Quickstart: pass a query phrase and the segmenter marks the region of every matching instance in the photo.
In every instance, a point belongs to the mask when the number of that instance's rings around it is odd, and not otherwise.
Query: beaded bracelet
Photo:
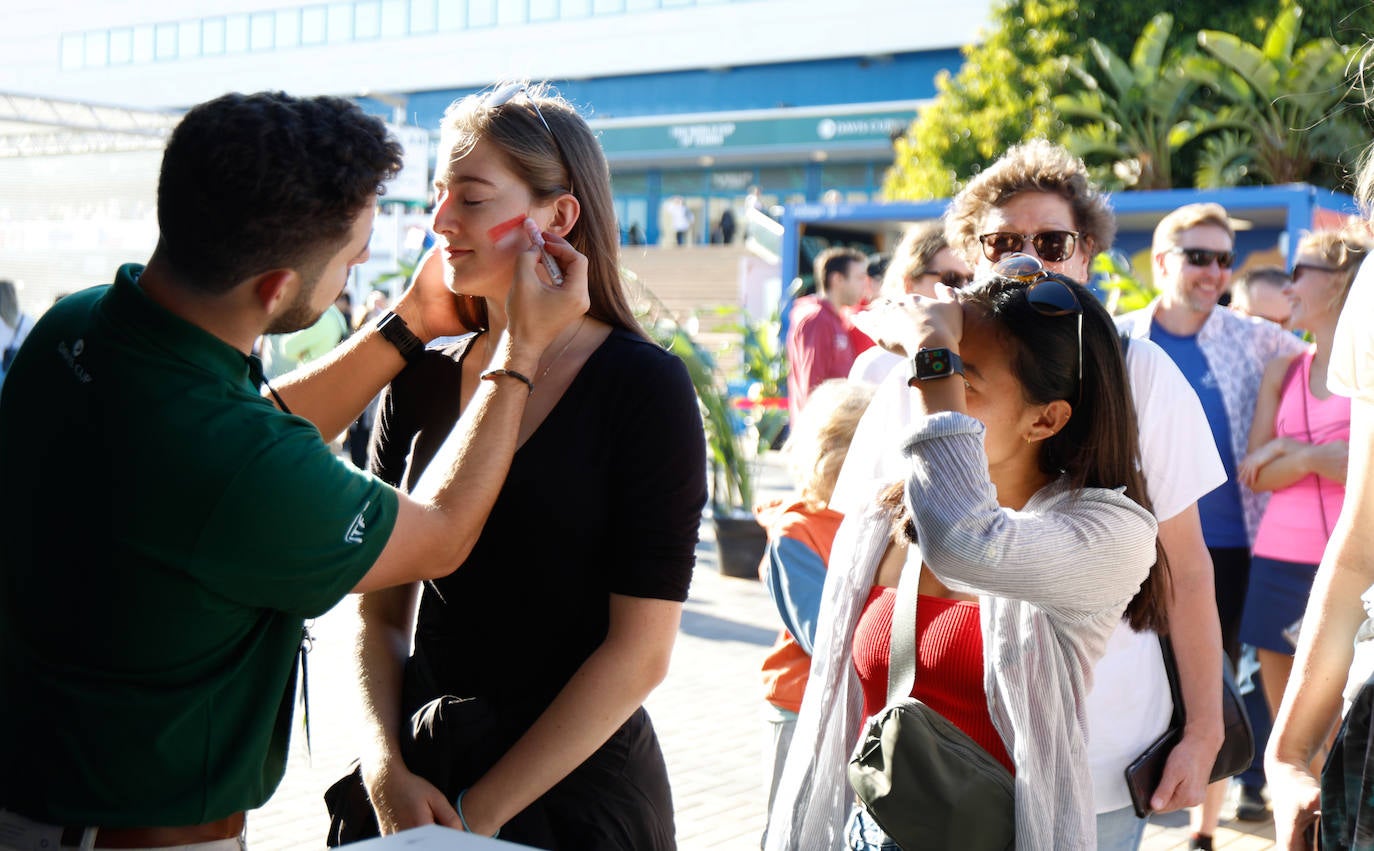
[[[519,372],[512,370],[499,368],[497,369],[490,369],[480,373],[479,378],[482,380],[494,380],[499,377],[506,376],[517,379],[528,387],[528,391],[531,395],[534,390],[534,383],[529,377]]]
[[[459,792],[455,800],[455,808],[465,832],[471,833],[475,833],[468,824],[462,810],[462,800],[468,789],[466,788]],[[500,829],[498,828],[496,832],[490,837],[494,839],[499,837]]]

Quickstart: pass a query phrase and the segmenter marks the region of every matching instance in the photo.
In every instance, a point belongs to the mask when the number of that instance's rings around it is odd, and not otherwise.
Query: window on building
[[[227,53],[241,53],[248,51],[249,39],[249,20],[246,14],[228,15],[225,20],[225,49]]]
[[[301,10],[297,8],[277,10],[274,15],[275,43],[276,48],[291,48],[298,47],[301,42]]]
[[[83,63],[84,67],[101,67],[108,64],[108,31],[95,31],[85,33]]]
[[[202,30],[202,51],[205,56],[221,55],[225,52],[226,28],[224,18],[209,18],[203,21]]]
[[[347,3],[337,2],[328,4],[327,9],[326,39],[329,44],[345,43],[353,38],[353,12],[351,4]]]
[[[590,0],[561,0],[559,5],[560,17],[563,19],[571,19],[588,17],[591,12]]]
[[[407,32],[407,5],[406,0],[382,0],[380,11],[380,30],[382,38],[394,38],[404,36]]]
[[[133,62],[138,63],[144,63],[153,62],[155,55],[155,33],[153,25],[141,25],[133,28]]]
[[[662,6],[660,0],[627,0],[627,10],[631,12],[639,12],[659,9]]]
[[[625,0],[594,0],[593,5],[593,14],[598,15],[623,14],[626,9]]]
[[[155,30],[155,58],[160,61],[176,59],[178,47],[178,28],[175,23],[157,24]]]
[[[61,67],[65,70],[79,69],[82,65],[84,58],[84,34],[68,34],[61,37]]]
[[[265,13],[255,13],[250,16],[250,51],[265,51],[272,50],[275,45],[275,15],[269,11]]]
[[[528,4],[529,10],[529,18],[531,22],[540,22],[556,20],[558,16],[558,0],[529,0]]]
[[[318,45],[325,43],[326,33],[326,10],[324,6],[310,6],[304,8],[301,13],[301,43],[305,45]]]
[[[497,0],[497,25],[516,25],[525,23],[529,20],[528,9],[528,0]]]
[[[408,29],[411,34],[424,34],[434,32],[437,25],[435,0],[409,0],[409,20]],[[451,2],[445,6],[458,5]]]
[[[468,0],[467,26],[473,28],[480,28],[493,26],[497,20],[495,0]]]
[[[449,32],[460,31],[467,26],[468,13],[466,0],[445,0],[439,3],[436,17],[436,27],[439,32]]]
[[[381,32],[381,5],[379,0],[359,0],[355,7],[354,37],[359,40],[366,39],[375,39],[379,37]]]
[[[127,28],[111,30],[109,40],[109,64],[129,64],[132,59],[132,30]]]
[[[183,59],[198,58],[201,54],[201,22],[197,20],[179,22],[178,27],[178,57]]]

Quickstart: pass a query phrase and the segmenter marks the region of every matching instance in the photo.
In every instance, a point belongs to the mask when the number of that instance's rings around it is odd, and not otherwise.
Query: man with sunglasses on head
[[[1221,656],[1210,561],[1202,538],[1196,502],[1225,477],[1216,452],[1206,434],[1206,420],[1195,393],[1166,355],[1147,340],[1128,346],[1126,359],[1139,421],[1142,462],[1169,567],[1173,593],[1167,606],[1188,721],[1184,737],[1172,753],[1150,806],[1164,812],[1200,802],[1222,737],[1219,671]],[[1116,233],[1115,219],[1104,195],[1090,183],[1084,163],[1060,147],[1040,139],[1011,148],[953,199],[947,218],[949,243],[981,274],[1016,251],[1037,257],[1046,268],[1082,282],[1088,278],[1092,256],[1111,247]],[[1104,851],[1122,851],[1138,847],[1146,823],[1135,814],[1123,775],[1124,769],[1165,730],[1173,709],[1158,640],[1153,632],[1133,632],[1123,620],[1112,636],[1105,655],[1094,668],[1094,684],[1088,700],[1089,754],[1098,819],[1098,847]]]
[[[1140,428],[1140,451],[1162,543],[1168,559],[1173,593],[1166,602],[1188,721],[1183,738],[1171,754],[1150,805],[1157,811],[1173,810],[1200,802],[1222,738],[1220,681],[1221,650],[1210,563],[1198,520],[1196,500],[1225,480],[1221,464],[1211,444],[1202,407],[1182,374],[1156,345],[1143,341],[1130,346],[1125,357]],[[1086,279],[1093,254],[1111,247],[1117,227],[1106,197],[1089,182],[1085,165],[1059,146],[1040,140],[1016,146],[977,176],[953,200],[945,217],[947,242],[976,273],[972,287],[998,263],[1015,254],[1029,254],[1046,270],[1077,280]],[[1105,654],[1094,668],[1093,687],[1086,704],[1089,726],[1088,760],[1092,775],[1099,850],[1119,851],[1138,847],[1146,822],[1135,815],[1123,770],[1166,730],[1173,704],[1158,639],[1153,631],[1133,632],[1123,619],[1112,634]],[[903,464],[896,439],[911,418],[903,370],[884,380],[859,427],[830,503],[839,512],[855,511],[864,505],[874,482],[882,483]],[[1045,314],[1055,316],[1056,305],[1045,303]]]
[[[298,677],[304,686],[305,619],[322,615],[348,594],[438,578],[461,565],[477,540],[511,463],[529,383],[548,344],[587,308],[586,260],[561,239],[547,234],[547,247],[568,274],[565,288],[550,287],[537,278],[535,254],[524,252],[509,302],[510,323],[470,404],[417,485],[403,495],[334,454],[327,444],[436,336],[462,332],[453,296],[438,280],[416,283],[385,316],[309,366],[268,384],[252,348],[256,337],[307,328],[332,304],[354,268],[366,260],[379,193],[401,166],[401,150],[380,122],[344,99],[228,94],[190,109],[172,133],[163,156],[157,199],[159,241],[146,265],[122,265],[111,283],[68,296],[41,318],[15,362],[0,399],[0,475],[15,486],[0,491],[0,533],[7,549],[0,567],[0,849],[153,848],[235,851],[245,846],[245,812],[267,801],[284,775]]]
[[[1160,296],[1145,308],[1120,317],[1117,325],[1135,341],[1150,340],[1160,345],[1181,370],[1203,404],[1211,434],[1222,460],[1227,480],[1197,502],[1204,537],[1213,565],[1215,590],[1224,650],[1234,666],[1239,656],[1239,624],[1248,583],[1251,547],[1265,499],[1239,483],[1234,472],[1245,455],[1257,397],[1266,364],[1276,356],[1296,354],[1304,348],[1302,341],[1268,320],[1242,316],[1217,304],[1228,284],[1235,259],[1234,231],[1225,209],[1214,202],[1181,206],[1164,217],[1155,228],[1152,247],[1153,270]],[[1195,829],[1194,847],[1209,848],[1227,785],[1220,781],[1210,789]]]

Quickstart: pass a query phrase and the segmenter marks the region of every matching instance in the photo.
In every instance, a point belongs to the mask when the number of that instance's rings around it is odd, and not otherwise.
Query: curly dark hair
[[[192,108],[173,131],[164,153],[158,188],[159,242],[155,253],[185,285],[215,295],[254,275],[277,268],[294,268],[310,279],[344,243],[360,211],[383,191],[382,184],[401,169],[402,151],[380,120],[367,115],[350,101],[334,97],[295,98],[279,91],[250,94],[228,94]]]

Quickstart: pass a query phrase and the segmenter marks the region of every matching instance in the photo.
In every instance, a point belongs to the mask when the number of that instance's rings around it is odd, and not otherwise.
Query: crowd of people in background
[[[383,125],[343,99],[230,94],[192,109],[168,141],[159,188],[160,242],[146,265],[123,265],[110,285],[73,294],[37,321],[20,311],[15,284],[0,280],[0,470],[33,488],[0,490],[0,695],[0,756],[0,848],[138,847],[245,848],[245,812],[264,803],[282,777],[307,620],[358,594],[357,680],[368,722],[357,769],[331,799],[332,841],[436,824],[549,849],[675,849],[671,780],[644,702],[666,674],[690,583],[707,485],[703,425],[687,368],[644,333],[625,298],[607,161],[585,119],[547,86],[515,82],[457,100],[443,117],[433,229],[439,240],[395,303],[378,289],[354,306],[344,284],[367,255],[376,197],[401,160]],[[1013,147],[967,182],[940,221],[912,225],[888,257],[834,245],[814,258],[814,292],[792,302],[785,342],[795,495],[757,509],[769,541],[761,572],[783,627],[763,663],[768,812],[761,845],[771,851],[888,851],[902,846],[844,776],[863,724],[909,692],[972,743],[970,755],[1014,790],[1008,818],[1018,849],[1137,849],[1150,813],[1193,808],[1190,848],[1211,849],[1229,781],[1212,781],[1223,730],[1221,690],[1252,648],[1273,726],[1264,767],[1280,847],[1374,848],[1374,266],[1369,222],[1295,236],[1292,268],[1241,264],[1233,218],[1217,203],[1185,204],[1158,222],[1147,257],[1157,298],[1115,318],[1089,287],[1093,257],[1112,249],[1118,228],[1108,197],[1069,151],[1040,139]],[[1181,718],[1187,721],[1144,793],[1128,783],[1131,766]],[[673,243],[690,244],[696,215],[679,195],[663,209]],[[1374,157],[1361,173],[1360,201],[1374,203]],[[711,228],[727,244],[739,225],[729,210]],[[1266,818],[1258,787],[1246,786],[1241,801]]]

